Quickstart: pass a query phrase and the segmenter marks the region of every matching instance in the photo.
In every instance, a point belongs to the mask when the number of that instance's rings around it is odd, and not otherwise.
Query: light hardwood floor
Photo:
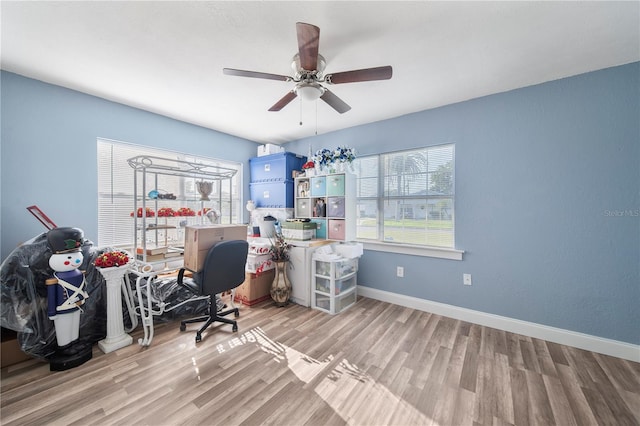
[[[636,425],[640,424],[640,364],[361,297],[353,307],[335,317],[296,305],[278,308],[268,301],[252,308],[241,307],[238,333],[232,333],[230,325],[217,325],[204,334],[202,343],[194,344],[196,324],[181,333],[177,322],[160,324],[150,348],[133,345],[105,355],[94,346],[93,359],[79,367],[62,372],[50,372],[48,364],[33,360],[1,370],[1,425],[70,425],[176,425],[180,424],[225,425],[305,425],[508,425]],[[139,330],[133,333],[134,343],[141,334]]]

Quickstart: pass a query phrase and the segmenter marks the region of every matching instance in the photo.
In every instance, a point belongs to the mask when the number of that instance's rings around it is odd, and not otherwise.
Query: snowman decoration
[[[86,284],[83,272],[79,270],[83,260],[81,249],[83,238],[83,231],[77,228],[64,227],[50,230],[47,235],[48,244],[53,253],[49,260],[49,265],[54,271],[52,278],[46,280],[48,300],[47,312],[49,319],[53,320],[55,328],[58,347],[63,349],[69,346],[79,338],[80,318],[81,308],[89,294],[85,290]]]

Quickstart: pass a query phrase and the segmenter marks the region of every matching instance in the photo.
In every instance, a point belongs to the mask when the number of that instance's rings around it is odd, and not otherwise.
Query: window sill
[[[462,260],[464,251],[460,250],[431,247],[424,247],[407,245],[381,242],[374,242],[362,240],[358,241],[363,244],[365,250],[377,251],[428,257],[452,260]]]

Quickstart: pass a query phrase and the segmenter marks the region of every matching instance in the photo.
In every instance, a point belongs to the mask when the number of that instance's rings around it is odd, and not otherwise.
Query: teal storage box
[[[316,224],[317,228],[316,229],[316,238],[321,239],[326,239],[327,237],[327,229],[326,231],[327,224],[327,220],[323,219],[312,219],[312,222]]]
[[[327,196],[345,196],[345,174],[336,174],[327,176],[326,184]]]

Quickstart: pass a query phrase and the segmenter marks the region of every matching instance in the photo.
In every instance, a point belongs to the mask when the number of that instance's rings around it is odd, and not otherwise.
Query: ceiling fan
[[[310,24],[298,22],[296,25],[298,45],[298,52],[293,58],[292,67],[294,71],[294,77],[267,73],[227,68],[223,69],[224,74],[236,76],[267,79],[291,82],[295,82],[295,87],[271,107],[268,111],[279,111],[298,96],[310,100],[321,99],[341,114],[349,111],[351,107],[320,83],[335,84],[391,79],[392,75],[392,66],[385,66],[341,72],[323,75],[326,64],[324,57],[318,53],[320,28]]]

